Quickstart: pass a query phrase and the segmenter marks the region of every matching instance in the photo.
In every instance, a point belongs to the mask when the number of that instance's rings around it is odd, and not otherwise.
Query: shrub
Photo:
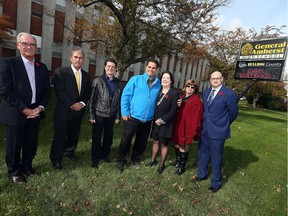
[[[268,93],[260,96],[257,102],[257,107],[260,108],[265,108],[274,110],[287,111],[287,100],[280,97],[274,97],[269,93]],[[248,97],[247,95],[247,102],[250,104],[252,104],[254,99],[253,95],[249,95]]]

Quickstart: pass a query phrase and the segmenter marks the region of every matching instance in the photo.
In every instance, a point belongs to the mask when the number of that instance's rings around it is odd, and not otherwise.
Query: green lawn
[[[223,170],[224,182],[222,189],[214,194],[208,190],[210,179],[196,184],[191,183],[190,179],[197,174],[197,143],[194,143],[190,151],[189,160],[186,173],[181,176],[174,175],[174,151],[172,145],[164,173],[160,175],[156,172],[157,166],[150,168],[144,165],[150,160],[151,150],[151,140],[150,140],[141,165],[137,167],[128,162],[123,173],[116,171],[114,161],[122,132],[122,123],[115,126],[114,143],[112,147],[111,158],[113,162],[100,164],[99,170],[90,169],[91,127],[86,116],[83,120],[80,140],[77,151],[78,160],[63,159],[64,171],[53,171],[49,159],[49,152],[53,133],[52,122],[54,106],[51,102],[47,110],[47,118],[42,122],[38,153],[34,161],[34,166],[37,171],[41,172],[41,176],[29,178],[28,184],[14,184],[8,180],[5,162],[5,147],[4,130],[1,126],[0,138],[0,215],[118,215],[229,215],[287,215],[287,112],[253,109],[241,101],[239,116],[232,126],[232,139],[227,141],[225,147]]]

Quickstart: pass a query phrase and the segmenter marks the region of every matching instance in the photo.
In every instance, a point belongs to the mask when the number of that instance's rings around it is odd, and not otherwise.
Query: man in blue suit
[[[193,183],[207,179],[208,175],[208,165],[211,158],[212,174],[211,185],[209,188],[213,193],[217,192],[222,186],[222,165],[224,145],[226,139],[231,137],[230,132],[230,125],[235,120],[238,115],[237,93],[223,86],[223,77],[221,73],[216,71],[211,74],[210,81],[212,87],[205,90],[203,94],[204,117],[201,136],[198,147],[198,177],[192,180]]]

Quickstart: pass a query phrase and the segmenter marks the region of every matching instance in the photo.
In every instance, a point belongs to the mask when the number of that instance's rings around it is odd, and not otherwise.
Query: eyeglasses
[[[215,78],[211,78],[209,79],[213,81],[217,80],[221,80],[222,78],[223,77],[219,77]]]
[[[30,46],[31,47],[37,47],[37,44],[33,43],[21,42],[17,42],[19,43],[23,46],[26,47]]]
[[[189,85],[187,85],[186,88],[196,89],[194,88],[196,87]]]

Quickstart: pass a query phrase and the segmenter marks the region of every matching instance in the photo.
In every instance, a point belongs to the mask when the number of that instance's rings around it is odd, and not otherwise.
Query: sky
[[[280,36],[288,36],[288,0],[231,0],[231,3],[224,7],[219,10],[219,17],[215,22],[220,29],[227,30],[234,30],[238,27],[246,28],[250,29],[255,28],[256,32],[260,32],[262,27],[263,28],[269,25],[273,25],[279,28],[279,27],[286,24],[286,28],[283,28],[284,34]],[[284,73],[288,73],[288,59],[286,59]]]
[[[231,2],[228,6],[224,7],[219,10],[219,16],[216,22],[221,29],[230,30],[234,30],[238,27],[247,28],[249,29],[254,28],[258,33],[263,28],[268,25],[274,25],[277,27],[284,25],[288,26],[288,9],[288,5],[287,0],[231,0]],[[288,34],[288,27],[283,30]]]

